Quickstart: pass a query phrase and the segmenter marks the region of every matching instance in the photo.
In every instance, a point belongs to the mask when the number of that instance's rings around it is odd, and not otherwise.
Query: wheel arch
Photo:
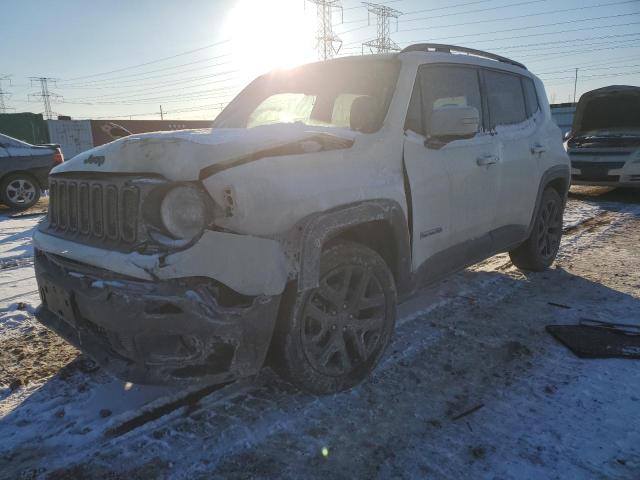
[[[8,177],[18,174],[27,176],[33,179],[36,185],[39,190],[41,195],[44,189],[42,184],[37,177],[37,176],[27,170],[9,170],[4,172],[0,173],[0,201],[5,203],[4,183]]]
[[[535,206],[527,232],[527,237],[530,235],[535,223],[538,214],[544,191],[549,187],[551,187],[558,191],[563,201],[565,204],[570,186],[570,181],[571,177],[570,173],[570,169],[568,165],[556,165],[546,170],[542,175],[537,194]]]
[[[328,243],[342,239],[360,243],[376,251],[386,262],[393,274],[398,290],[402,291],[409,288],[411,275],[411,248],[407,221],[401,206],[395,200],[381,199],[379,200],[370,200],[346,205],[313,215],[299,226],[301,233],[299,270],[297,286],[299,291],[317,287],[319,279],[320,259],[323,250]]]
[[[43,187],[40,181],[36,175],[28,170],[9,170],[4,172],[0,173],[0,185],[5,181],[7,177],[18,174],[27,176],[33,179],[37,185],[42,191]]]

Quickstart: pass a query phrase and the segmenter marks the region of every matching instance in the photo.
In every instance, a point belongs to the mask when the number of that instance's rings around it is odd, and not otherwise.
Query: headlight
[[[200,192],[193,187],[187,186],[177,186],[167,192],[162,200],[160,210],[160,215],[162,223],[167,232],[175,239],[180,240],[191,240],[200,234],[206,226],[206,209],[204,201]]]

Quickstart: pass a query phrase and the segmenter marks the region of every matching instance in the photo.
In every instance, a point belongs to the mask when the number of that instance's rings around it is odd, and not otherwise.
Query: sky
[[[9,112],[43,112],[42,100],[28,94],[39,93],[40,85],[30,81],[30,76],[55,78],[48,88],[60,97],[52,97],[53,112],[78,118],[112,118],[159,119],[161,105],[165,119],[212,119],[235,94],[256,76],[270,70],[318,60],[316,41],[317,17],[316,6],[306,0],[110,0],[104,3],[81,0],[1,0],[0,53],[0,83]],[[613,84],[640,85],[640,0],[388,0],[381,2],[401,13],[390,25],[391,39],[400,47],[419,42],[448,43],[486,50],[518,60],[543,80],[552,104],[573,100],[575,71],[578,67],[577,97],[592,89]],[[342,42],[338,56],[362,54],[362,42],[376,38],[376,19],[359,0],[335,0],[343,6],[332,11],[333,30]]]

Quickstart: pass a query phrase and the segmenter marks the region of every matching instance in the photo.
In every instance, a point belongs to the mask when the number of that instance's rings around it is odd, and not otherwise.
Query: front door
[[[412,203],[413,266],[415,271],[422,267],[430,271],[426,274],[431,277],[459,268],[488,254],[491,249],[489,232],[493,228],[497,203],[500,153],[492,135],[481,131],[472,138],[453,140],[443,146],[433,146],[425,141],[429,136],[429,122],[433,109],[449,105],[461,105],[476,107],[483,119],[484,115],[477,69],[465,66],[423,65],[419,70],[405,126],[404,158]]]

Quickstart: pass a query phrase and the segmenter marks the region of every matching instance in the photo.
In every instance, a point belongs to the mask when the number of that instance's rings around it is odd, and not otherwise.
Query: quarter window
[[[534,83],[530,78],[526,77],[522,77],[522,81],[524,89],[525,97],[527,108],[527,113],[529,117],[537,113],[539,109],[539,105],[536,91]]]
[[[511,74],[487,70],[484,74],[486,86],[487,98],[493,126],[515,124],[525,121],[527,117],[522,85],[519,76]]]

